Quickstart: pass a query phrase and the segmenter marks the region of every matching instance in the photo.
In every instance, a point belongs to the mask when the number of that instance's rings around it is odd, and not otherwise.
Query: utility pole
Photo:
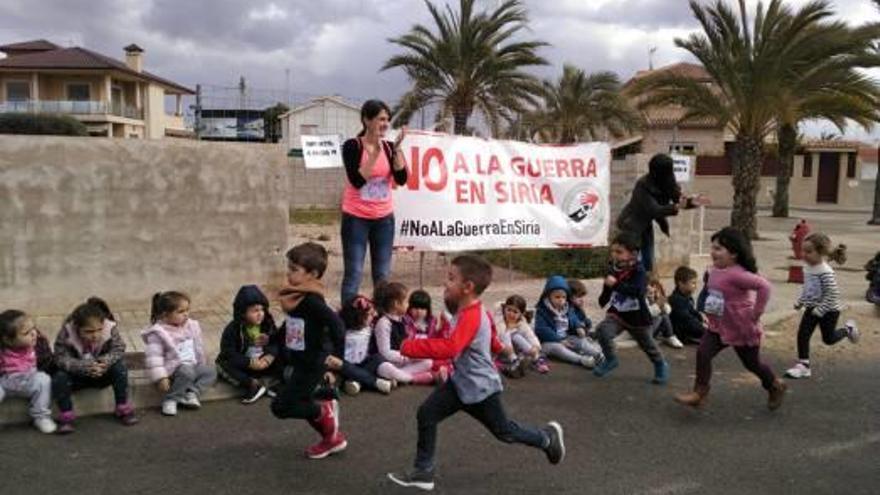
[[[196,92],[194,110],[194,128],[196,140],[199,140],[201,136],[201,118],[202,106],[201,101],[202,93],[201,84],[196,84]]]

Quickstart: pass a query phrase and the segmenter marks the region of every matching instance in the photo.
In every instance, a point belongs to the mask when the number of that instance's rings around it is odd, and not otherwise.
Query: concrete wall
[[[340,209],[342,193],[346,180],[344,169],[340,168],[328,169],[315,169],[305,170],[303,158],[288,158],[288,167],[290,171],[290,207],[301,209],[315,208],[322,209]]]
[[[288,231],[288,180],[283,151],[279,146],[170,140],[155,141],[16,136],[0,136],[0,299],[3,307],[17,307],[40,314],[65,313],[92,293],[106,297],[114,307],[148,307],[150,295],[158,290],[181,289],[195,296],[233,292],[242,284],[278,281],[283,274]]]

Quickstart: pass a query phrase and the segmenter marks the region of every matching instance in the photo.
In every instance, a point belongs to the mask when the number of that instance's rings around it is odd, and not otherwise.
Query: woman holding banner
[[[383,101],[369,100],[363,104],[361,111],[362,130],[357,137],[348,140],[343,144],[342,153],[347,179],[343,195],[341,233],[344,263],[344,276],[341,291],[341,304],[356,296],[359,290],[368,246],[370,252],[372,277],[374,285],[390,276],[395,225],[392,198],[392,182],[403,186],[407,180],[406,162],[400,147],[406,129],[402,129],[393,143],[383,139],[390,126],[391,111]]]
[[[677,215],[680,209],[693,208],[703,200],[699,197],[684,197],[674,175],[673,159],[667,154],[657,154],[649,161],[649,172],[637,181],[630,200],[622,210],[617,221],[617,226],[620,230],[634,232],[641,240],[641,258],[646,271],[651,272],[654,267],[654,241],[653,222],[657,223],[663,233],[669,236],[669,224],[666,217]]]

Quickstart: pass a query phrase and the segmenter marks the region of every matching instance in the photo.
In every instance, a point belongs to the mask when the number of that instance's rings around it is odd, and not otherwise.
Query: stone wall
[[[242,284],[276,281],[283,277],[283,252],[287,246],[289,201],[286,162],[281,146],[168,140],[156,141],[10,136],[0,136],[0,300],[3,308],[14,307],[41,314],[66,311],[92,293],[107,298],[112,306],[145,305],[156,290],[182,289],[194,295],[232,293]]]

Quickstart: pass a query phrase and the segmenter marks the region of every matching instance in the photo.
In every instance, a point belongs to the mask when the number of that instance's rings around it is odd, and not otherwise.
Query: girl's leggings
[[[808,360],[810,352],[810,340],[814,332],[817,325],[820,327],[823,341],[826,345],[833,345],[846,337],[848,333],[846,329],[841,329],[837,328],[837,324],[840,314],[838,311],[830,311],[819,317],[813,315],[812,308],[806,307],[799,326],[797,342],[798,354],[799,359]]]
[[[720,335],[712,331],[707,331],[702,338],[697,351],[696,380],[696,386],[703,388],[707,388],[711,379],[712,371],[712,360],[720,351],[728,346],[721,341]],[[734,346],[734,350],[745,368],[760,378],[762,387],[768,390],[772,387],[776,377],[771,368],[760,359],[760,346]]]
[[[402,366],[395,365],[389,362],[385,362],[380,365],[377,373],[380,377],[391,380],[395,380],[401,383],[430,384],[434,384],[434,377],[431,371],[433,363],[431,359],[411,360]]]

